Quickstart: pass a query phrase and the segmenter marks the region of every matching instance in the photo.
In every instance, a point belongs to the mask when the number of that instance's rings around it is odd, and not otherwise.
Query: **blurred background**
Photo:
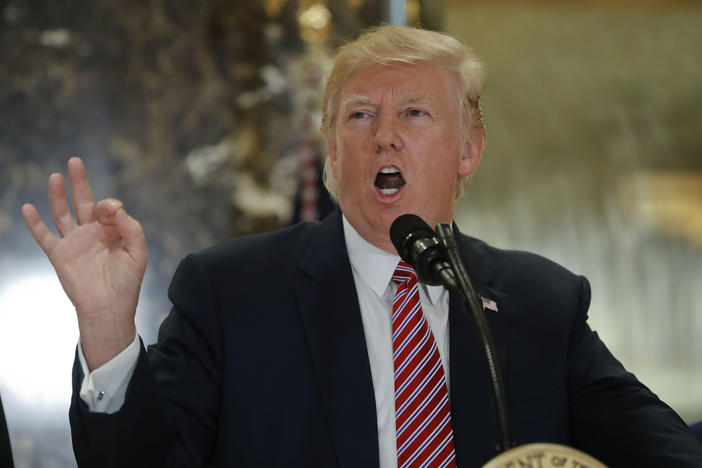
[[[74,467],[67,417],[71,366],[78,335],[74,313],[51,268],[21,220],[20,205],[31,201],[49,221],[46,181],[50,172],[63,171],[69,156],[83,156],[97,198],[118,197],[145,228],[150,256],[136,321],[145,342],[154,342],[158,325],[170,308],[165,289],[181,257],[229,237],[277,228],[301,219],[313,219],[328,210],[331,202],[319,188],[319,167],[324,154],[317,130],[319,91],[334,49],[367,26],[391,20],[447,31],[474,48],[487,65],[488,79],[483,101],[489,145],[469,192],[457,204],[456,219],[463,231],[499,247],[535,251],[589,278],[594,292],[589,320],[615,354],[689,423],[702,419],[702,77],[702,4],[697,1],[498,1],[246,0],[151,0],[140,2],[73,0],[0,0],[0,387],[17,467]]]

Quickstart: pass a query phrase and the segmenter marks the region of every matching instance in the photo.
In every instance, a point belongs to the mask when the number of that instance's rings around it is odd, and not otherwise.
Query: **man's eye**
[[[359,111],[358,111],[351,113],[351,119],[361,119],[367,116],[367,113]]]
[[[408,109],[408,114],[412,117],[420,117],[425,115],[424,111],[423,111],[419,109],[410,109],[409,111]]]

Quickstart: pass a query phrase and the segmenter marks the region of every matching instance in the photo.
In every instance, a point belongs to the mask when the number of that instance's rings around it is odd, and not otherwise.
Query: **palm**
[[[54,173],[49,179],[49,199],[51,204],[53,220],[60,237],[55,236],[41,220],[35,208],[28,204],[23,207],[23,215],[31,232],[50,260],[66,293],[76,308],[84,353],[91,369],[101,365],[119,352],[135,337],[134,317],[140,288],[148,257],[143,232],[139,223],[127,215],[118,200],[108,199],[95,204],[82,161],[76,157],[69,161],[69,178],[73,196],[74,219],[69,208],[62,176]]]
[[[64,289],[78,311],[84,312],[99,311],[125,300],[131,303],[138,297],[141,280],[146,266],[146,258],[133,255],[122,246],[121,237],[116,227],[102,224],[96,220],[89,223],[78,226],[57,243],[53,249],[47,253],[51,262],[54,266]]]

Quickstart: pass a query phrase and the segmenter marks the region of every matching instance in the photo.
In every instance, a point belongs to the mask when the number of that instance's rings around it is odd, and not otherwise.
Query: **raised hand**
[[[49,177],[49,196],[53,220],[60,237],[55,236],[42,221],[34,206],[26,203],[22,208],[23,216],[32,234],[51,262],[66,293],[76,309],[83,350],[88,366],[92,370],[102,365],[120,352],[133,341],[136,332],[134,317],[140,289],[148,258],[143,230],[138,222],[126,213],[120,201],[106,198],[95,205],[83,162],[78,158],[68,160],[68,175],[73,197],[74,219],[70,211],[62,176],[56,172]]]

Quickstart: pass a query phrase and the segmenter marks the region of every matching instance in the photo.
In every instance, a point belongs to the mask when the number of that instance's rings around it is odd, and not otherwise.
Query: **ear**
[[[459,176],[466,176],[472,174],[477,168],[481,160],[485,144],[485,132],[481,129],[470,129],[467,137],[463,143],[463,153],[459,162],[458,173]]]

